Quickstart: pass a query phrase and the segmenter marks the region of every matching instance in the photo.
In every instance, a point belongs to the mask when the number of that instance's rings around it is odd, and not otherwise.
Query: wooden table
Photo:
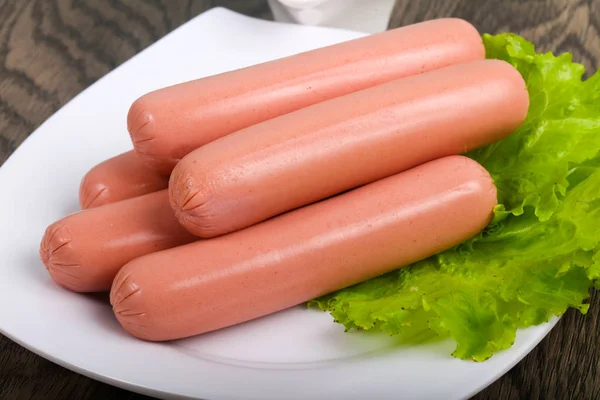
[[[33,130],[69,100],[106,73],[170,31],[208,8],[221,5],[249,15],[268,19],[272,17],[265,0],[18,0],[0,0],[0,148],[0,165]],[[508,30],[523,35],[537,44],[541,50],[560,52],[569,51],[589,69],[595,70],[600,63],[600,0],[398,0],[390,26],[395,27],[437,17],[453,16],[465,18],[475,24],[481,32],[496,33]],[[600,399],[600,296],[596,292],[592,297],[591,311],[586,317],[570,310],[537,348],[507,374],[474,398],[479,399]],[[145,397],[106,385],[69,371],[33,354],[0,335],[0,399],[145,399]]]

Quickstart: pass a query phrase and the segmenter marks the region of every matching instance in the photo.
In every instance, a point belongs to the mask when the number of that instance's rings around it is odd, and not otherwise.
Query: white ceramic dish
[[[104,159],[131,148],[124,121],[128,107],[137,96],[155,88],[240,67],[360,36],[348,31],[264,22],[239,15],[224,9],[214,9],[189,22],[109,74],[71,101],[35,131],[0,169],[0,310],[0,332],[41,356],[87,376],[127,389],[164,398],[247,399],[456,399],[468,397],[495,380],[527,354],[552,329],[553,323],[521,331],[514,346],[484,363],[465,362],[451,358],[452,342],[406,347],[395,346],[393,337],[347,333],[325,313],[298,307],[234,327],[198,337],[168,344],[151,344],[133,339],[120,329],[104,296],[82,296],[62,290],[53,284],[38,258],[38,245],[45,227],[53,221],[77,209],[77,190],[80,179],[89,168]]]

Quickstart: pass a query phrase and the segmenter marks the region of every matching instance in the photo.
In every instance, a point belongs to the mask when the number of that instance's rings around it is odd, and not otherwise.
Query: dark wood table
[[[0,166],[32,131],[64,104],[99,78],[173,29],[207,9],[216,6],[224,6],[248,15],[268,19],[273,18],[264,0],[0,0]],[[600,0],[398,0],[390,25],[395,27],[433,18],[452,16],[465,18],[475,24],[481,32],[495,33],[511,30],[532,40],[544,51],[572,52],[575,59],[594,72],[600,63]],[[600,399],[600,295],[593,293],[589,315],[584,316],[573,310],[569,311],[542,343],[508,373],[474,398],[479,399]],[[26,350],[0,335],[0,399],[144,399],[148,398],[100,383],[64,369]],[[433,384],[444,377],[432,377]]]

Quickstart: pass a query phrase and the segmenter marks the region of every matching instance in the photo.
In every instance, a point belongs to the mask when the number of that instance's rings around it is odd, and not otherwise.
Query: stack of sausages
[[[504,138],[524,121],[530,104],[526,86],[518,71],[503,61],[487,60],[481,38],[474,26],[460,19],[438,19],[393,30],[234,71],[156,90],[137,99],[130,108],[127,123],[134,149],[97,165],[81,180],[80,199],[82,210],[47,227],[39,252],[53,280],[62,287],[79,292],[111,291],[110,300],[120,324],[135,337],[155,341],[178,339],[222,328],[272,313],[409,264],[456,245],[480,232],[489,223],[497,197],[493,180],[482,166],[461,154]]]

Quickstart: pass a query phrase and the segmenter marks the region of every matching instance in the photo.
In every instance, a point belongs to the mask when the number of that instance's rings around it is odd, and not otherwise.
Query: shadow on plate
[[[194,337],[171,342],[170,345],[178,351],[195,358],[216,363],[255,369],[308,369],[332,367],[342,362],[363,360],[397,352],[422,352],[425,346],[432,357],[449,357],[453,344],[432,334],[409,337],[390,336],[379,332],[351,331],[345,332],[344,327],[334,322],[330,314],[301,306],[297,306],[289,309],[237,325]]]

